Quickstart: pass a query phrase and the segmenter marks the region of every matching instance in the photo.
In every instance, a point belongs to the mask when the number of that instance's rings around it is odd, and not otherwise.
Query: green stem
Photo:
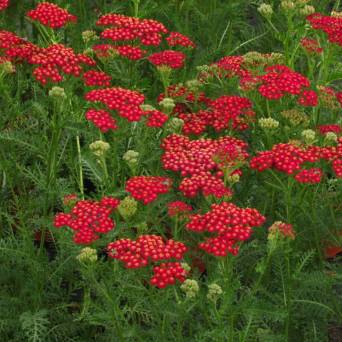
[[[80,143],[80,139],[78,135],[76,138],[76,141],[77,147],[79,170],[79,186],[82,200],[84,200],[84,181],[83,176],[82,159]]]

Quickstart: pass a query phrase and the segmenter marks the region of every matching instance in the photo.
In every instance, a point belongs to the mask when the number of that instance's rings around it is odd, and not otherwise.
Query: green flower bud
[[[86,247],[82,249],[79,254],[76,258],[79,262],[84,263],[92,263],[96,262],[98,258],[97,256],[97,252],[95,249],[88,247]]]
[[[263,3],[258,8],[258,12],[263,16],[268,19],[271,18],[272,14],[273,14],[273,10],[271,5]]]
[[[82,38],[85,43],[87,43],[91,41],[99,39],[99,38],[96,33],[95,31],[91,30],[87,30],[82,32]]]
[[[133,216],[136,212],[138,207],[138,202],[133,198],[128,196],[121,200],[119,205],[117,208],[121,216],[126,220]]]
[[[187,279],[182,283],[181,288],[181,290],[185,293],[187,298],[195,298],[199,291],[199,286],[197,280]]]
[[[97,156],[100,157],[104,156],[106,153],[110,148],[110,147],[109,143],[99,140],[94,142],[89,145],[90,150]]]
[[[6,74],[16,73],[15,72],[16,70],[14,65],[9,61],[5,61],[5,62],[0,63],[0,71],[1,71]]]
[[[314,7],[309,5],[305,5],[304,7],[299,10],[299,13],[303,16],[308,16],[314,13],[315,13],[315,9]]]
[[[49,96],[51,97],[58,98],[66,98],[66,94],[64,88],[56,86],[54,86],[54,88],[53,86],[49,92]]]
[[[272,118],[260,118],[258,121],[258,123],[261,128],[269,130],[270,129],[276,129],[279,125],[279,121],[276,120]]]
[[[305,143],[309,145],[313,144],[315,141],[316,135],[315,131],[314,131],[310,129],[307,129],[302,131],[301,135]]]
[[[208,300],[209,300],[215,303],[222,294],[223,292],[222,288],[217,284],[213,283],[213,284],[208,285],[208,291],[207,296]]]

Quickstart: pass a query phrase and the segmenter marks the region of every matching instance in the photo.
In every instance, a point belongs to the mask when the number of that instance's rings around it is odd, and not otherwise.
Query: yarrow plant
[[[341,251],[342,108],[341,73],[341,17],[337,2],[309,0],[259,1],[257,5],[249,1],[93,1],[0,1],[0,123],[0,164],[1,204],[0,261],[3,275],[0,288],[0,335],[4,341],[67,341],[77,336],[80,341],[110,340],[215,341],[333,341],[340,323],[338,255]]]

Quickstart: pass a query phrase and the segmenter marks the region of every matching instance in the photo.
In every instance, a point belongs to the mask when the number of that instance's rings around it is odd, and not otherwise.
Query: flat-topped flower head
[[[75,22],[77,21],[77,17],[71,14],[66,10],[60,7],[55,4],[47,2],[43,2],[38,4],[38,5],[35,9],[28,12],[27,16],[33,20],[40,22],[42,25],[47,26],[54,29],[56,28],[60,28],[64,26],[68,23]]]

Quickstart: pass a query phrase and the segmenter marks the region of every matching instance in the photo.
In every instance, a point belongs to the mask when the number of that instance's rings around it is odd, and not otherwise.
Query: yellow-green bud
[[[138,204],[136,200],[133,198],[128,196],[121,200],[119,205],[117,208],[121,216],[126,220],[131,217],[136,213]]]
[[[299,10],[299,13],[303,16],[307,16],[312,14],[315,13],[315,9],[314,7],[309,5],[305,5],[304,7]]]
[[[270,18],[272,16],[273,12],[272,6],[268,4],[262,3],[264,4],[261,4],[258,8],[258,12],[263,16],[266,18]]]
[[[192,298],[196,297],[196,296],[199,291],[199,286],[197,281],[192,279],[186,279],[182,284],[181,286],[181,290],[185,293],[187,298]]]
[[[49,92],[49,96],[57,98],[65,98],[66,96],[66,94],[64,88],[56,86],[54,86],[54,88],[53,86]]]
[[[331,14],[332,17],[338,18],[342,18],[342,12],[334,11],[332,11]]]
[[[222,294],[223,292],[222,288],[217,284],[213,283],[213,284],[208,285],[208,291],[207,296],[208,300],[209,300],[215,303]]]
[[[296,126],[302,124],[307,125],[309,121],[309,119],[307,115],[305,113],[295,109],[291,109],[293,110],[286,110],[281,112],[281,114],[284,118],[288,119],[293,126]]]
[[[279,125],[279,121],[276,120],[272,118],[260,118],[258,121],[259,126],[264,129],[276,129]]]
[[[0,63],[0,71],[1,71],[6,74],[10,74],[15,72],[15,70],[16,70],[14,65],[9,61],[5,61],[5,62]]]
[[[159,104],[164,112],[168,114],[172,113],[173,110],[176,105],[174,100],[171,98],[165,97],[161,102],[160,100]]]
[[[123,156],[123,160],[125,160],[130,167],[136,166],[137,162],[138,164],[139,153],[133,150],[128,150]]]
[[[95,249],[88,247],[86,247],[82,249],[77,257],[76,257],[79,262],[86,263],[93,263],[97,261],[97,252]]]
[[[336,133],[332,132],[328,132],[325,136],[325,138],[326,142],[330,143],[337,142],[338,137],[337,137]]]
[[[309,145],[314,143],[315,141],[316,135],[315,131],[314,131],[310,129],[307,129],[302,131],[301,135],[305,143]]]
[[[87,30],[82,32],[82,38],[85,43],[87,43],[93,40],[95,40],[99,39],[99,38],[96,33],[95,31],[91,30]]]
[[[294,9],[295,7],[295,5],[293,1],[286,0],[281,2],[281,7],[286,11],[290,11]]]
[[[185,262],[184,262],[182,263],[181,264],[182,268],[187,272],[190,272],[191,270],[191,268],[189,264]]]
[[[194,92],[198,92],[198,91],[201,86],[201,82],[200,82],[196,79],[192,79],[194,80],[190,80],[185,83],[185,85],[190,91]]]
[[[109,143],[99,140],[90,144],[89,147],[93,154],[99,157],[104,156],[106,153],[110,148],[110,147]]]
[[[234,174],[232,175],[231,175],[227,177],[227,181],[231,184],[235,184],[239,182],[240,178],[239,174]]]

